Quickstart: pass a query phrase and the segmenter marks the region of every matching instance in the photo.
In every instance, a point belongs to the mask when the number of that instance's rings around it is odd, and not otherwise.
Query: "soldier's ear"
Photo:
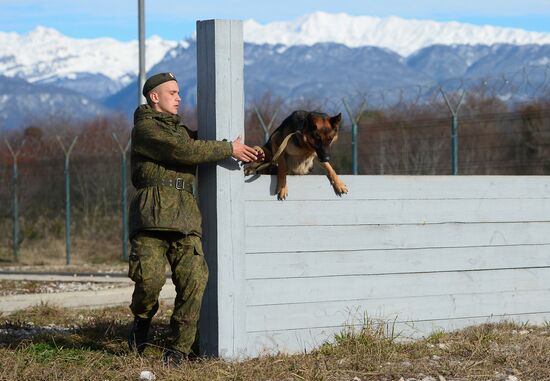
[[[157,92],[153,91],[152,90],[149,94],[149,97],[152,103],[155,104],[159,103],[159,96]]]

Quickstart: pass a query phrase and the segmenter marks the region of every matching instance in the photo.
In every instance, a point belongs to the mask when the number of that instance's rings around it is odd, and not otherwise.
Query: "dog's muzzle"
[[[322,162],[329,162],[330,158],[330,151],[320,150],[318,152],[317,150],[317,155],[321,163]]]

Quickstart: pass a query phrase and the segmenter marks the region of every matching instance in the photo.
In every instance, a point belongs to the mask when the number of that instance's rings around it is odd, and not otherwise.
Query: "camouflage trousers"
[[[159,306],[158,300],[161,289],[165,283],[165,269],[167,260],[171,268],[173,281],[177,293],[170,322],[170,333],[166,341],[166,346],[184,353],[189,354],[196,337],[198,322],[202,300],[208,277],[208,269],[204,256],[200,237],[193,235],[185,236],[176,232],[144,231],[135,235],[131,242],[131,253],[129,259],[129,277],[135,282],[135,286],[130,307],[134,315],[141,318],[152,318],[158,310]]]

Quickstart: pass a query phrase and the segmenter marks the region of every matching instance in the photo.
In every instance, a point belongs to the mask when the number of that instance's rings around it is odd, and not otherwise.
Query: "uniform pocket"
[[[165,254],[168,247],[167,243],[152,233],[146,232],[137,234],[131,241],[131,251],[129,257],[129,268],[128,275],[134,282],[146,282],[164,275]]]

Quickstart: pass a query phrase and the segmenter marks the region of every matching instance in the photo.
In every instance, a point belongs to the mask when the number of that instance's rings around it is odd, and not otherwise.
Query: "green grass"
[[[53,340],[51,342],[32,344],[28,345],[24,350],[30,358],[38,363],[49,363],[55,361],[81,363],[85,360],[87,351],[89,353],[90,348],[77,349],[73,348],[65,348],[62,346],[58,346]]]
[[[43,305],[2,317],[0,324],[0,380],[137,380],[142,370],[150,370],[161,380],[353,380],[355,376],[361,380],[395,380],[411,378],[420,379],[430,376],[437,380],[442,377],[448,380],[503,380],[510,374],[521,380],[550,380],[550,333],[547,325],[537,326],[510,323],[484,324],[449,333],[439,331],[422,340],[404,340],[393,328],[392,323],[367,320],[362,328],[346,328],[330,342],[309,353],[266,355],[238,362],[232,362],[215,359],[203,359],[184,363],[180,369],[165,369],[160,360],[162,352],[163,337],[167,330],[170,312],[168,305],[163,305],[155,318],[150,339],[152,344],[141,358],[128,352],[126,341],[127,330],[131,319],[127,306],[94,310],[72,310]],[[62,330],[45,329],[32,336],[15,334],[37,327],[66,328]]]

